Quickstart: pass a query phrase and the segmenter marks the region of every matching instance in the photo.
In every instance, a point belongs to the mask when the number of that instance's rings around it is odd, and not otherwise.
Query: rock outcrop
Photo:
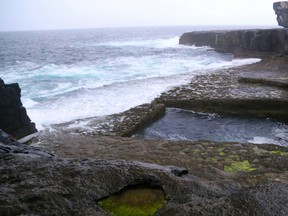
[[[36,132],[35,124],[31,122],[31,121],[27,114],[26,109],[22,105],[20,97],[21,97],[21,89],[17,83],[9,84],[5,84],[3,80],[0,77],[0,129],[1,129],[10,134],[14,137],[18,139],[28,135]]]
[[[206,174],[206,178],[196,176],[192,170],[193,175],[184,168],[172,166],[162,166],[149,163],[118,160],[104,160],[72,158],[68,159],[60,157],[40,148],[20,144],[0,130],[0,165],[1,169],[0,186],[0,215],[100,215],[110,215],[100,207],[99,202],[104,198],[121,191],[126,190],[130,186],[145,186],[147,190],[156,186],[164,191],[166,204],[155,214],[168,216],[181,215],[278,215],[288,215],[288,188],[286,183],[280,181],[281,177],[278,172],[272,175],[273,170],[279,170],[275,167],[270,169],[267,173],[271,178],[270,182],[260,180],[261,184],[256,184],[255,177],[261,175],[260,169],[253,174],[247,174],[226,173],[216,168],[209,168],[201,169],[202,176]],[[286,171],[286,151],[281,154],[272,154],[271,159],[283,165],[282,169]],[[257,149],[257,154],[265,154],[259,160],[267,159],[270,151]],[[248,181],[254,180],[251,185]],[[272,162],[267,164],[272,167]],[[214,148],[208,147],[209,151]]]
[[[267,52],[276,53],[280,55],[288,55],[288,29],[266,29],[258,30],[253,30],[242,30],[220,31],[200,31],[185,33],[180,37],[179,43],[184,45],[205,46],[209,46],[213,48],[218,52],[233,53],[236,55],[244,51],[250,53],[254,54],[259,51],[261,55],[263,52]]]
[[[277,21],[279,26],[284,26],[282,27],[288,28],[288,1],[283,1],[281,2],[276,2],[273,4],[273,8],[275,12],[275,13],[277,16]]]

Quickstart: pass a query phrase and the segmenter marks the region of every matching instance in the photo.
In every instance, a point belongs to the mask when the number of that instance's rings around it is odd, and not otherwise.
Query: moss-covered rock
[[[246,160],[242,161],[232,162],[230,166],[226,165],[224,166],[224,170],[227,172],[249,172],[257,169],[255,168],[253,168],[251,164],[250,164],[248,160]]]

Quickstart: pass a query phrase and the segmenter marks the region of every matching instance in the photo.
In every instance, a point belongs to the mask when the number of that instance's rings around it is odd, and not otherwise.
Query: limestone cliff
[[[220,31],[200,31],[185,33],[180,37],[179,43],[185,45],[205,46],[209,46],[213,48],[217,51],[231,53],[235,53],[235,51],[247,51],[252,53],[255,52],[269,52],[276,53],[282,55],[288,55],[288,29],[255,29],[253,30],[242,30]]]

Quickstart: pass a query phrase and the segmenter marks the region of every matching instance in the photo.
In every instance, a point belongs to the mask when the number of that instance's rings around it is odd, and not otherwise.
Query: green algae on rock
[[[151,216],[155,214],[160,208],[164,206],[165,202],[163,190],[159,188],[153,188],[141,186],[136,186],[138,187],[127,188],[123,190],[119,193],[106,198],[98,202],[99,206],[105,210],[113,215],[118,216]]]
[[[225,171],[228,172],[249,172],[257,169],[255,168],[253,168],[249,162],[248,160],[243,160],[245,161],[236,162],[232,162],[230,166],[225,165],[224,168]]]
[[[279,150],[274,150],[270,152],[273,154],[275,154],[283,156],[288,156],[288,152]]]

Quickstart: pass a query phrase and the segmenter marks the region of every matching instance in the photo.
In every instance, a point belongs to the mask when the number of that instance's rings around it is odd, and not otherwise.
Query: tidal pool
[[[108,212],[115,216],[153,216],[157,211],[159,209],[165,205],[165,198],[164,193],[162,189],[157,187],[137,186],[129,187],[124,189],[118,193],[117,193],[98,202],[99,206]]]
[[[284,146],[288,146],[288,124],[271,120],[272,119],[257,118],[231,117],[226,117],[210,113],[202,113],[172,108],[167,108],[164,116],[135,136],[138,137],[148,139],[182,140],[186,140],[197,141],[202,140],[220,142],[235,142],[246,143],[265,144],[263,143],[275,144]]]

